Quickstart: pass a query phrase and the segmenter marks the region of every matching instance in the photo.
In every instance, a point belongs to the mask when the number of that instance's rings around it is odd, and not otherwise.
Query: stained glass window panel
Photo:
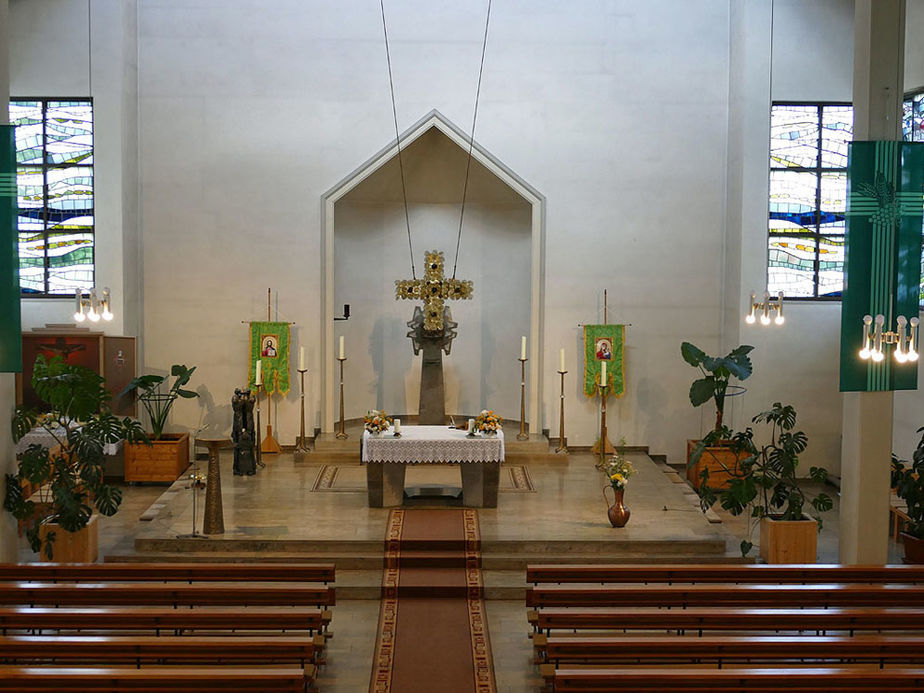
[[[771,232],[779,232],[810,231],[814,229],[816,221],[817,178],[815,174],[781,170],[772,170],[770,176],[770,203],[769,207]]]
[[[814,240],[810,237],[788,236],[771,236],[769,240],[768,289],[771,293],[783,290],[786,296],[799,297],[811,297],[815,295],[815,264],[816,248]]]
[[[41,102],[19,102],[10,104],[10,124],[16,126],[15,140],[16,140],[17,163],[21,165],[34,164],[40,166],[43,162],[43,118]]]
[[[820,211],[819,224],[822,232],[834,232],[844,233],[847,189],[847,174],[843,172],[823,172],[820,181]]]
[[[812,168],[816,166],[818,155],[818,106],[778,105],[772,107],[770,151],[770,166],[790,168],[795,167]]]
[[[915,141],[915,134],[913,130],[914,123],[913,114],[913,100],[905,100],[903,103],[903,111],[902,126],[903,140],[908,141]]]
[[[853,140],[853,108],[849,106],[824,106],[822,110],[822,126],[821,167],[826,168],[847,168],[847,151],[849,142]]]
[[[87,164],[92,163],[92,114],[90,105],[86,103],[66,102],[49,103],[46,113],[46,149],[49,165],[82,163]]]
[[[822,236],[818,245],[818,296],[827,296],[840,295],[843,290],[843,283],[845,256],[845,245],[844,236]]]

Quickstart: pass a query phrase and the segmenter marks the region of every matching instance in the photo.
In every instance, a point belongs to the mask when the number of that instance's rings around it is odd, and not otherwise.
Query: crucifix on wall
[[[456,335],[457,323],[452,321],[449,307],[445,305],[445,300],[472,299],[473,285],[471,281],[444,277],[444,257],[442,251],[427,251],[426,256],[426,270],[423,279],[396,280],[396,299],[423,299],[424,307],[417,306],[412,319],[408,324],[415,355],[423,351],[420,388],[419,421],[420,425],[443,425],[445,417],[445,400],[442,365],[442,355],[450,353],[452,342]]]

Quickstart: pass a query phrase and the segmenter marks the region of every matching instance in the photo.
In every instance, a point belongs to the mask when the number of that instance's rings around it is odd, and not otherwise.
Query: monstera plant
[[[13,418],[13,435],[16,442],[37,429],[42,433],[41,440],[28,446],[22,455],[15,474],[7,474],[4,508],[26,525],[26,536],[33,551],[43,550],[49,560],[54,559],[53,547],[57,534],[53,527],[71,533],[79,532],[90,522],[94,509],[104,516],[111,516],[118,510],[122,497],[121,490],[104,482],[104,447],[121,440],[144,442],[146,437],[139,423],[129,418],[118,418],[111,413],[109,406],[110,395],[105,387],[103,378],[87,368],[66,364],[59,356],[48,361],[40,354],[35,361],[32,386],[45,405],[45,414],[23,407],[17,408]],[[34,493],[28,495],[23,489],[31,489]]]
[[[714,430],[722,429],[726,396],[730,396],[729,387],[736,388],[738,393],[744,390],[738,386],[730,385],[730,381],[733,377],[743,381],[752,375],[752,364],[748,355],[755,347],[741,344],[724,357],[713,357],[706,354],[702,350],[688,342],[683,342],[681,346],[682,357],[687,363],[701,371],[702,377],[694,381],[690,387],[689,398],[693,407],[698,407],[712,400],[716,410],[716,419]]]
[[[188,383],[197,367],[188,368],[184,365],[173,364],[170,375],[176,379],[169,388],[164,389],[164,385],[168,380],[170,376],[164,375],[145,375],[134,378],[120,394],[125,394],[135,391],[139,393],[138,397],[148,414],[151,424],[154,440],[160,440],[170,411],[177,398],[195,398],[199,396],[195,391],[183,389]]]

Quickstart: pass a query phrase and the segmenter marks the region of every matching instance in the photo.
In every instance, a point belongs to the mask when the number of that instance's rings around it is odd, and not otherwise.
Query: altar
[[[399,437],[389,433],[376,436],[364,431],[362,446],[362,460],[367,469],[368,506],[373,507],[401,506],[404,501],[404,485],[406,466],[416,464],[459,464],[461,471],[463,505],[470,507],[497,507],[497,500],[500,466],[505,456],[503,430],[494,436],[470,435],[463,431],[443,426],[403,426]]]

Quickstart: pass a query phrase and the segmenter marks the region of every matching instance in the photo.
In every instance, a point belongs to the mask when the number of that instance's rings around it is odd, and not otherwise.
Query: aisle
[[[477,510],[457,509],[390,510],[386,532],[386,567],[384,572],[378,634],[369,693],[384,693],[420,690],[438,690],[444,693],[493,693],[496,689],[487,627],[480,561],[480,539]]]

